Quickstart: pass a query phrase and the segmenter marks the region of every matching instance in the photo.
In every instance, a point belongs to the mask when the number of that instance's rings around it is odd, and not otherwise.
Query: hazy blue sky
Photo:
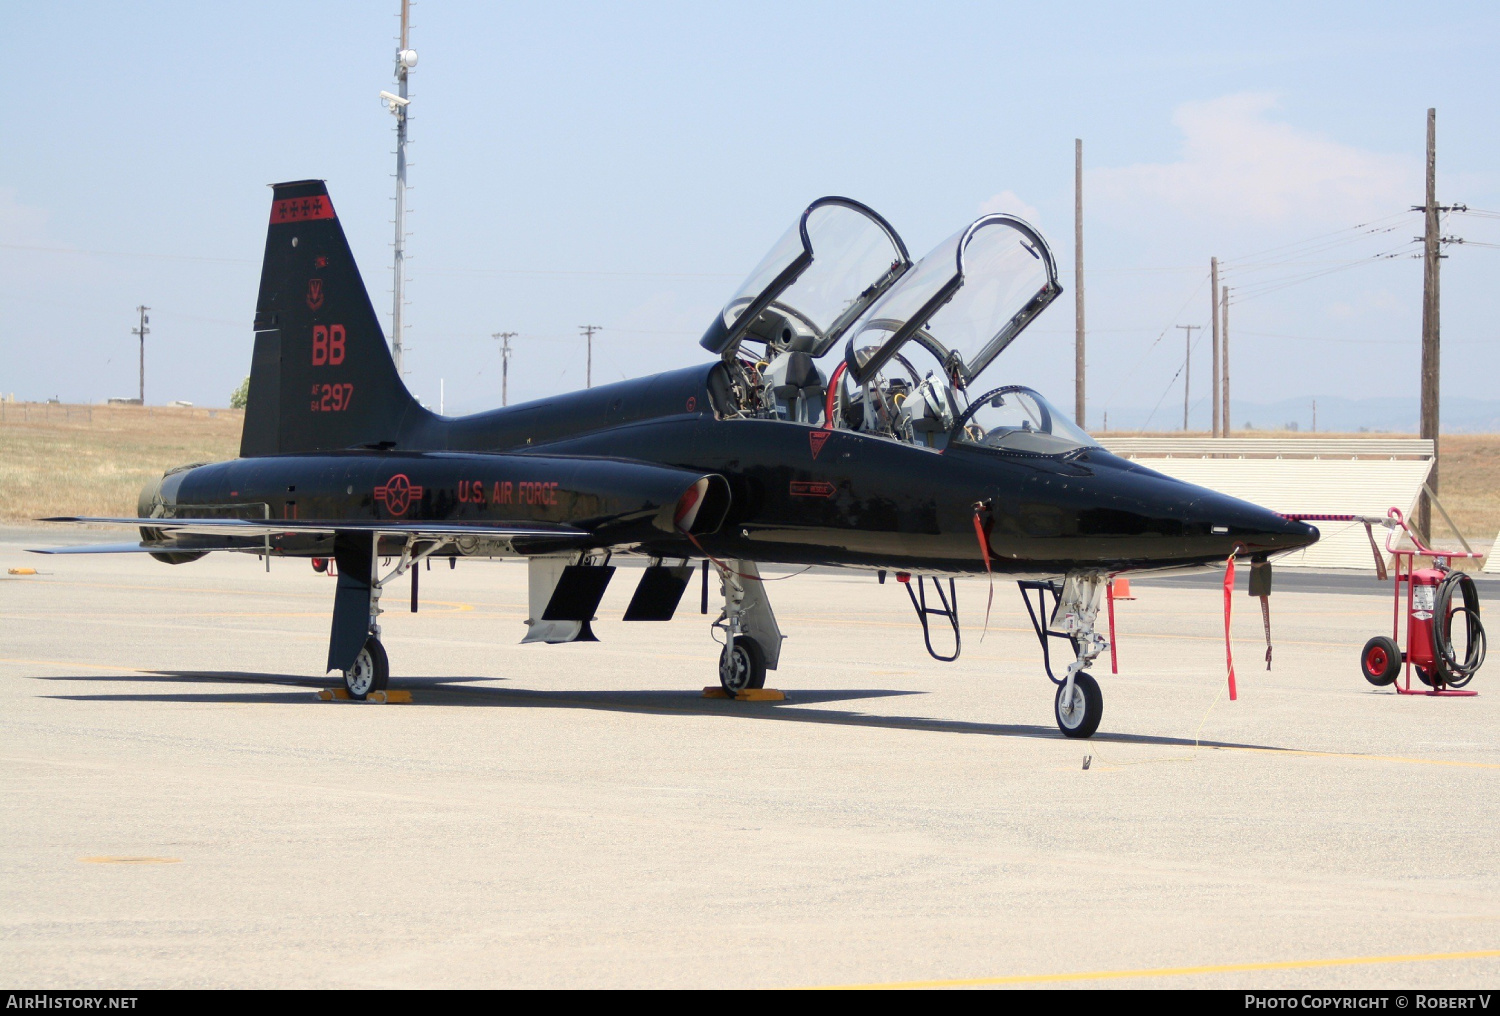
[[[1301,395],[1405,397],[1416,393],[1422,266],[1408,257],[1362,262],[1419,234],[1425,108],[1438,107],[1440,199],[1500,211],[1495,4],[774,4],[478,4],[429,0],[415,5],[408,361],[412,390],[434,407],[443,377],[450,413],[499,404],[499,367],[492,331],[516,330],[512,402],[582,385],[581,323],[597,323],[595,381],[643,374],[703,359],[695,341],[735,284],[812,198],[841,192],[880,209],[918,255],[985,210],[1012,210],[1033,219],[1055,247],[1069,292],[992,369],[995,378],[1032,384],[1071,407],[1073,138],[1085,139],[1091,426],[1104,408],[1164,404],[1157,421],[1180,420],[1182,335],[1170,326],[1208,321],[1207,259],[1232,258],[1235,395],[1256,402]],[[134,305],[152,305],[147,400],[221,404],[248,369],[254,301],[272,181],[326,177],[377,307],[389,318],[392,120],[376,96],[391,85],[397,2],[9,4],[4,145],[0,174],[0,392],[88,401],[135,392]],[[1465,247],[1444,262],[1444,392],[1488,398],[1500,367],[1500,249]],[[1500,220],[1454,215],[1448,233],[1500,244]],[[1343,246],[1257,253],[1334,231]],[[1195,397],[1207,395],[1207,341],[1195,362]],[[1341,269],[1282,289],[1274,283]]]

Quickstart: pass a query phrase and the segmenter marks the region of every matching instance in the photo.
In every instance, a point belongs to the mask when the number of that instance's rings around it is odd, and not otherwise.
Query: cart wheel
[[[1414,670],[1419,680],[1426,686],[1431,687],[1435,687],[1435,680],[1432,671],[1420,666],[1414,666]]]
[[[1362,670],[1367,681],[1378,687],[1390,685],[1398,676],[1402,661],[1400,652],[1394,640],[1386,636],[1374,636],[1366,643],[1362,651],[1361,658]]]

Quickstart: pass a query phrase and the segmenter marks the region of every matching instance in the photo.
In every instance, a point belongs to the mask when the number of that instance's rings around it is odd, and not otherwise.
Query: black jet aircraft
[[[219,551],[334,560],[338,570],[327,662],[355,699],[384,688],[390,673],[379,624],[381,593],[408,571],[416,609],[418,565],[431,557],[525,557],[529,563],[528,643],[594,640],[591,624],[620,552],[647,558],[624,620],[669,620],[702,558],[705,603],[710,562],[721,590],[719,681],[730,695],[760,687],[779,661],[783,639],[758,569],[765,564],[863,569],[904,580],[934,657],[952,659],[960,646],[954,576],[998,575],[1019,581],[1045,656],[1050,637],[1066,640],[1074,657],[1056,683],[1055,716],[1064,735],[1087,738],[1099,726],[1103,697],[1086,668],[1109,646],[1094,625],[1111,575],[1132,570],[1204,567],[1241,554],[1264,569],[1269,556],[1315,542],[1317,529],[1113,456],[1034,390],[978,379],[1061,291],[1052,253],[1036,229],[1010,214],[985,214],[914,263],[891,225],[858,201],[828,196],[809,206],[713,320],[702,340],[713,362],[464,417],[435,415],[414,400],[399,376],[323,181],[275,184],[257,308],[248,399],[239,459],[174,468],[142,491],[137,518],[51,519],[140,527],[140,543],[69,551],[129,550],[177,565]],[[952,624],[953,653],[933,650],[929,618]]]

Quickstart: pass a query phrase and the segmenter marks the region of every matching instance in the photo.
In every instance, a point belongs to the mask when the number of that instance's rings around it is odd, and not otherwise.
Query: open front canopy
[[[851,376],[861,384],[877,373],[906,343],[914,341],[929,351],[959,385],[966,386],[994,360],[1061,291],[1052,254],[1039,233],[1023,220],[1005,213],[984,216],[938,246],[903,277],[863,315],[850,339],[847,355]]]
[[[882,217],[869,208],[845,197],[826,197],[812,203],[760,263],[707,330],[700,344],[718,354],[731,354],[743,340],[763,342],[773,351],[791,349],[821,357],[860,315],[907,271],[911,262],[902,240]]]

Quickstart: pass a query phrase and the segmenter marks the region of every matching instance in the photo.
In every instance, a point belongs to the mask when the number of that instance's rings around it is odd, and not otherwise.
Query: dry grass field
[[[108,516],[135,515],[140,488],[174,465],[230,459],[237,456],[244,411],[169,407],[91,406],[0,403],[0,521],[19,522],[51,515],[71,514]]]
[[[234,458],[237,453],[244,412],[238,410],[164,407],[86,406],[0,403],[0,522],[18,522],[56,514],[116,515],[134,513],[140,487],[174,465]],[[1441,497],[1444,505],[1477,550],[1486,547],[1500,529],[1500,435],[1452,435],[1442,438]],[[1326,435],[1256,432],[1256,437],[1370,437],[1390,435]]]

